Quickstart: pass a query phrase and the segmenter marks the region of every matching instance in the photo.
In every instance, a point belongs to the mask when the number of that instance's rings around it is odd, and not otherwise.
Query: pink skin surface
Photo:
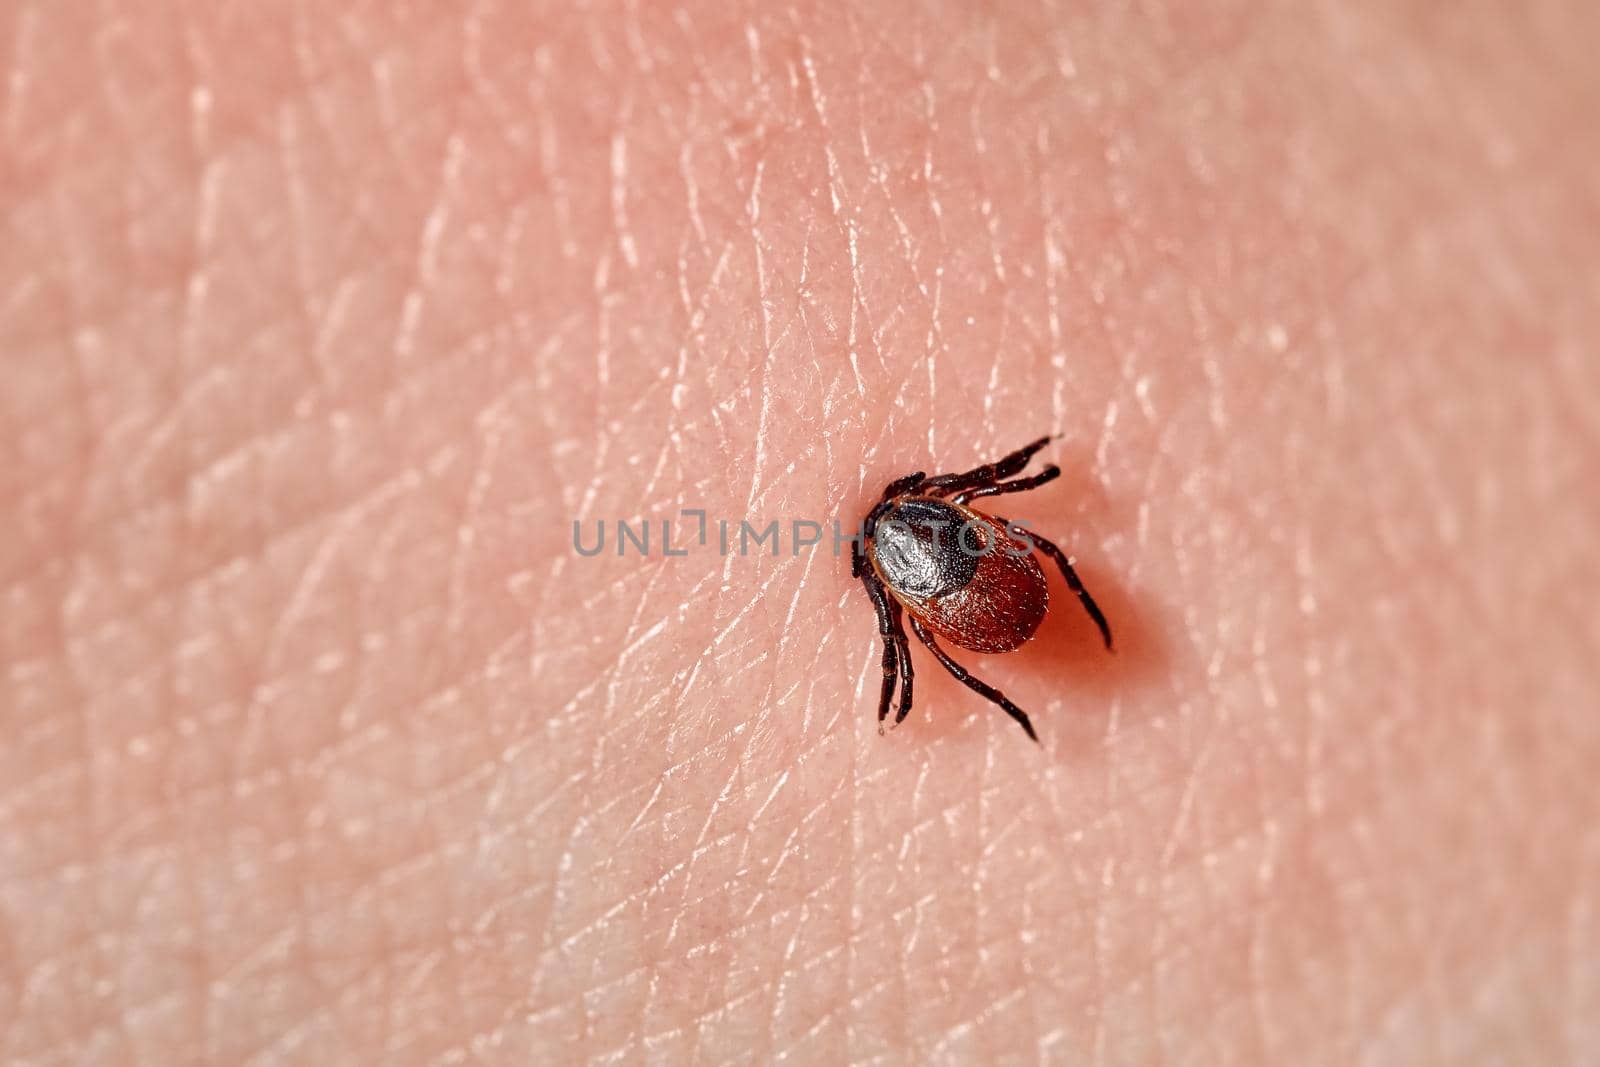
[[[1600,132],[1600,7],[1584,0],[1468,4],[1187,0],[1072,5],[124,4],[19,0],[0,11],[0,498],[0,1062],[23,1064],[1590,1063],[1600,1046],[1600,562]],[[1016,655],[958,657],[1032,713],[1040,746],[917,653],[918,707],[884,739],[874,725],[880,651],[868,599],[830,547],[772,555],[578,556],[571,523],[678,516],[855,522],[892,476],[975,465],[1049,431],[1063,479],[989,510],[1029,522],[1074,554],[1119,637],[1110,657],[1058,582],[1040,637]]]

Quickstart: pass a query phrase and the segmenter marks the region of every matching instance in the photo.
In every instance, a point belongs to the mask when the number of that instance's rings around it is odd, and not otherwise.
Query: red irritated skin
[[[262,3],[6,0],[0,22],[0,1064],[1080,1064],[1591,1064],[1600,1045],[1600,563],[1594,487],[1600,484],[1599,5],[1592,0],[1196,0]],[[981,656],[928,633],[1034,716],[1042,746],[916,647],[918,711],[887,739],[871,720],[884,654],[874,609],[831,548],[722,555],[680,523],[664,556],[658,526],[690,508],[733,523],[859,518],[902,471],[959,469],[1048,431],[1064,477],[1043,491],[971,505],[1061,540],[1117,630],[1112,657],[1043,555],[1052,613],[1016,655]],[[616,520],[651,522],[651,553],[615,554]],[[608,523],[607,552],[577,555],[572,521]]]

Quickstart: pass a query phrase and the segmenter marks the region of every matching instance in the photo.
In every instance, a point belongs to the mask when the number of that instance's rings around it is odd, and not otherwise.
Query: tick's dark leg
[[[1060,570],[1070,590],[1077,596],[1085,610],[1097,626],[1106,648],[1114,651],[1112,635],[1106,618],[1090,594],[1083,585],[1066,554],[1052,542],[1031,531],[1025,531],[1026,539],[1052,559]],[[994,517],[1009,528],[1009,519]]]
[[[961,491],[951,495],[949,499],[954,503],[963,505],[974,499],[1027,491],[1049,482],[1060,476],[1060,468],[1051,464],[1035,475],[1010,481],[997,482]]]
[[[868,567],[860,542],[852,542],[852,574],[862,580],[873,602],[878,620],[880,635],[884,641],[883,682],[878,715],[880,734],[887,716],[897,677],[901,683],[900,703],[895,723],[902,721],[911,710],[914,672],[902,619],[902,609],[899,602],[889,597],[880,579]]]
[[[881,500],[886,501],[918,487],[927,479],[924,472],[918,471],[907,475],[888,484],[882,494]]]
[[[938,475],[923,482],[919,488],[928,495],[943,496],[966,489],[991,483],[1017,474],[1025,467],[1031,458],[1051,440],[1050,435],[1034,441],[997,461],[977,467],[965,472]]]
[[[1002,692],[972,676],[959,664],[949,657],[936,642],[933,636],[916,617],[912,615],[911,622],[913,630],[950,674],[969,688],[999,706],[1019,724],[1035,743],[1039,740],[1026,714],[1006,697]]]
[[[878,713],[879,728],[881,732],[890,707],[899,673],[898,666],[898,652],[905,642],[904,636],[892,611],[888,597],[880,581],[872,573],[865,573],[862,580],[873,602],[877,617],[880,635],[883,642],[882,683]],[[910,698],[908,693],[903,696],[902,705]],[[909,677],[905,689],[909,690]]]
[[[891,607],[893,635],[898,657],[900,678],[900,699],[894,722],[896,726],[905,719],[912,708],[914,671],[907,638],[902,621],[902,609],[899,602],[890,598],[889,602]],[[880,708],[880,733],[883,729],[883,723],[887,709],[886,705]]]

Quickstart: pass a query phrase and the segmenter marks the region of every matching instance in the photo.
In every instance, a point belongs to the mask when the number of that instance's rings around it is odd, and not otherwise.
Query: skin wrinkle
[[[372,504],[371,498],[379,498],[416,481],[415,469],[408,468],[398,472],[390,479],[363,489],[355,501],[339,507],[336,511],[298,516],[261,542],[235,554],[207,563],[208,570],[191,571],[178,577],[175,589],[181,589],[185,583],[192,583],[208,574],[226,570],[238,563],[250,559],[253,554],[267,551],[276,543],[298,534],[301,530],[323,519],[343,517],[351,513],[358,513]],[[139,509],[110,515],[112,522],[132,522],[162,507],[164,503],[158,500],[140,505]],[[82,544],[80,550],[98,549],[104,542],[90,540]],[[115,625],[124,620],[113,616],[100,625]],[[203,482],[210,470],[201,470],[195,479]],[[130,614],[147,606],[136,602],[130,609]],[[232,456],[224,456],[211,462],[220,465]],[[176,491],[187,494],[187,490],[180,486]],[[81,522],[87,527],[90,521],[86,518]]]

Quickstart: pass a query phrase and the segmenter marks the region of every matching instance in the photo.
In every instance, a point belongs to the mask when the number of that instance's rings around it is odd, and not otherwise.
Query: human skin
[[[9,1063],[1562,1063],[1600,1049],[1600,723],[1597,712],[1600,258],[1595,4],[1150,2],[1136,5],[377,5],[99,5],[24,0],[0,11],[0,302],[3,604],[0,641],[0,1060]],[[880,648],[868,599],[832,547],[722,555],[678,526],[679,558],[660,553],[659,522],[698,507],[715,520],[854,522],[897,474],[969,467],[1050,431],[1062,479],[999,505],[1072,551],[1119,638],[1109,656],[1057,581],[1041,636],[1016,655],[958,657],[1032,713],[1040,746],[916,651],[917,707],[897,731],[875,729]],[[579,556],[572,521],[655,523],[651,554]]]

